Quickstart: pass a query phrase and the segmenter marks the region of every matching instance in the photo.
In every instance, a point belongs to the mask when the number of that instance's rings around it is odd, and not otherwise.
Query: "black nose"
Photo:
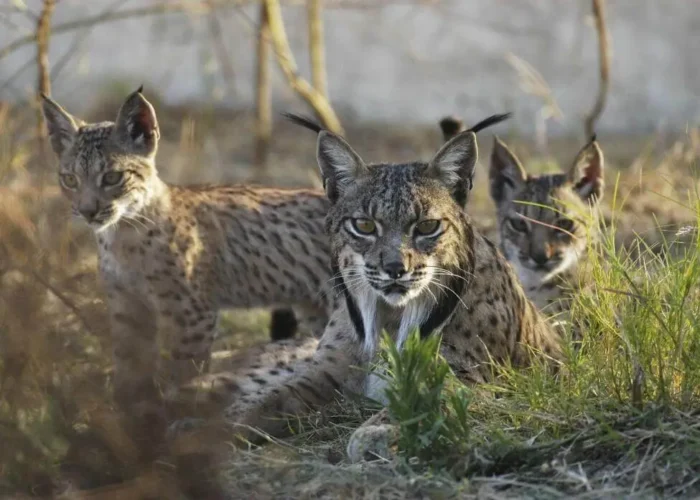
[[[98,212],[98,208],[91,208],[89,209],[80,209],[79,211],[82,216],[88,221],[90,221],[94,219]]]
[[[401,262],[392,262],[386,263],[383,267],[384,271],[393,279],[398,279],[402,277],[406,272],[405,265]]]
[[[549,260],[549,259],[548,255],[544,252],[539,252],[531,255],[532,260],[539,266],[544,266]]]

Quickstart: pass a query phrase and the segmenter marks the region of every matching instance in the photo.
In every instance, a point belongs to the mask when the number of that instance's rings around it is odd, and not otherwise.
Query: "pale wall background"
[[[492,113],[513,109],[516,115],[511,126],[526,134],[533,131],[541,100],[524,92],[506,54],[514,53],[542,73],[565,116],[549,127],[550,134],[581,133],[582,118],[594,101],[597,90],[597,47],[588,0],[443,0],[431,5],[414,2],[382,7],[388,0],[374,0],[376,5],[361,9],[328,9],[325,14],[329,87],[331,97],[343,120],[393,121],[431,123],[446,113],[455,112],[475,120]],[[52,64],[70,52],[74,54],[55,82],[53,95],[77,112],[86,109],[110,83],[118,82],[129,88],[144,82],[148,91],[157,91],[167,103],[201,102],[241,109],[252,108],[254,92],[254,30],[258,9],[252,6],[218,12],[236,77],[228,88],[223,80],[212,47],[207,16],[178,14],[120,21],[53,37],[51,48]],[[613,78],[610,100],[597,130],[622,133],[650,132],[660,129],[681,130],[700,121],[700,0],[608,0],[608,21],[613,44]],[[35,52],[30,45],[0,62],[0,99],[25,99],[35,83],[34,67],[28,68],[9,85],[3,85]],[[303,74],[307,75],[305,10],[288,6],[284,11],[288,33]],[[56,10],[55,25],[117,6],[114,0],[60,0]],[[0,27],[0,48],[32,27],[23,16],[5,13],[19,0],[0,0],[5,17]],[[276,109],[305,109],[283,83],[282,75],[274,68]],[[119,3],[119,9],[150,5],[151,0],[132,0]],[[26,0],[26,4],[37,13],[39,1]]]

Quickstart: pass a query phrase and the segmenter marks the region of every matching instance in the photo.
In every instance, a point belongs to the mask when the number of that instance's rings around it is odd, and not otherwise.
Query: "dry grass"
[[[110,398],[110,344],[102,296],[95,280],[96,257],[92,238],[81,224],[70,219],[70,210],[55,187],[51,167],[40,160],[33,136],[32,113],[0,107],[0,443],[0,494],[69,498],[177,498],[183,467],[178,457],[166,456],[148,467],[136,461],[137,445],[128,439]],[[584,481],[556,462],[538,470],[526,452],[470,472],[470,478],[459,483],[428,470],[415,471],[395,463],[348,465],[343,458],[348,435],[367,414],[348,402],[321,415],[313,415],[296,438],[252,451],[232,451],[231,465],[223,474],[232,497],[291,498],[355,497],[416,498],[451,496],[458,491],[492,497],[512,493],[525,495],[578,490],[565,484],[580,484],[616,496],[602,477],[635,468],[641,479],[649,478],[650,456],[659,464],[684,440],[697,441],[699,431],[679,411],[663,414],[668,426],[644,427],[646,420],[603,418],[581,428],[576,443],[552,441],[538,452],[537,460],[578,457],[606,472]],[[252,116],[240,114],[219,115],[207,110],[171,109],[158,105],[164,140],[158,160],[163,177],[174,182],[205,182],[238,181],[254,178]],[[698,155],[698,134],[694,132],[660,160],[655,154],[617,162],[628,167],[619,183],[628,197],[622,221],[657,243],[660,237],[653,220],[675,228],[695,221],[694,215],[665,199],[687,200],[689,169]],[[440,143],[438,129],[388,128],[381,125],[348,127],[347,136],[369,160],[427,158]],[[259,180],[280,185],[316,185],[313,135],[279,122],[274,134],[267,177]],[[267,314],[234,312],[227,314],[219,348],[238,348],[266,339]],[[469,206],[476,224],[493,236],[494,223],[483,162]],[[591,453],[584,443],[614,426],[617,440]],[[116,112],[117,102],[94,115],[85,118],[105,119]],[[577,148],[569,143],[565,153],[555,155],[560,161],[572,156]],[[498,409],[498,402],[484,403],[484,418]],[[485,140],[481,158],[488,158],[490,144]],[[196,476],[200,464],[185,464]],[[608,171],[609,185],[614,184],[615,172]],[[632,442],[645,444],[644,448],[630,448]],[[532,484],[551,484],[533,491]]]

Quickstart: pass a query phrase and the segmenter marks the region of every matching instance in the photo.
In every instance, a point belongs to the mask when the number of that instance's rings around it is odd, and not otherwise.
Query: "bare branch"
[[[51,87],[49,65],[48,54],[51,31],[51,20],[55,7],[55,0],[44,0],[41,13],[37,22],[36,35],[38,78],[38,94],[51,95]]]
[[[285,75],[291,88],[295,91],[312,107],[326,127],[334,133],[343,134],[343,128],[337,116],[325,96],[314,88],[298,74],[298,69],[289,45],[286,34],[280,6],[278,0],[264,0],[269,18],[271,39],[274,46],[277,62]]]
[[[48,53],[49,53],[49,44],[51,33],[51,21],[55,6],[55,0],[44,0],[42,10],[37,21],[36,36],[36,40],[37,54],[36,58],[38,74],[37,91],[37,101],[41,100],[41,95],[51,95],[51,88],[50,69]],[[37,108],[37,139],[39,142],[39,150],[42,156],[42,162],[46,157],[46,149],[45,138],[47,134],[43,116],[40,105]]]
[[[183,1],[179,2],[167,1],[150,7],[130,9],[117,12],[104,13],[68,22],[54,26],[52,31],[54,35],[69,32],[78,29],[90,27],[99,24],[123,20],[133,18],[176,12],[190,12],[197,10],[191,1]],[[36,34],[31,34],[19,38],[0,49],[0,60],[7,56],[16,50],[28,44],[36,42]],[[201,7],[199,10],[208,11],[207,8]]]
[[[272,128],[271,103],[270,60],[270,27],[266,3],[260,3],[260,17],[257,38],[257,62],[256,85],[256,126],[255,163],[259,170],[265,169],[267,165],[267,159]]]
[[[207,0],[211,10],[209,14],[209,30],[211,35],[215,50],[226,86],[231,97],[235,96],[235,72],[223,38],[221,26],[218,15],[215,11],[212,0]]]
[[[309,0],[307,8],[307,16],[309,43],[309,48],[313,87],[321,94],[327,98],[328,97],[326,76],[325,59],[324,34],[322,16],[322,0]]]
[[[605,106],[609,89],[610,55],[609,39],[608,35],[605,10],[605,0],[592,0],[593,12],[596,30],[598,36],[600,85],[598,95],[593,108],[585,120],[585,127],[586,139],[589,139],[594,133],[595,129],[595,125]]]
[[[33,278],[58,299],[64,306],[70,310],[83,325],[87,331],[94,335],[96,334],[96,330],[91,325],[78,306],[71,300],[60,290],[54,286],[46,279],[34,270],[30,269],[16,269],[25,274],[25,275]]]

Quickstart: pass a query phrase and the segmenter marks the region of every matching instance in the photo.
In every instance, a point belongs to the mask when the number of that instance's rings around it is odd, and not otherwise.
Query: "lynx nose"
[[[549,256],[548,253],[543,251],[544,252],[536,252],[531,255],[532,260],[539,266],[543,266],[546,265],[549,260]]]
[[[87,220],[85,221],[91,222],[97,214],[99,209],[95,206],[96,207],[84,208],[79,209],[79,213]]]
[[[393,262],[387,263],[383,266],[383,270],[393,279],[398,279],[402,277],[406,272],[406,268],[402,262],[396,261],[398,262]]]

